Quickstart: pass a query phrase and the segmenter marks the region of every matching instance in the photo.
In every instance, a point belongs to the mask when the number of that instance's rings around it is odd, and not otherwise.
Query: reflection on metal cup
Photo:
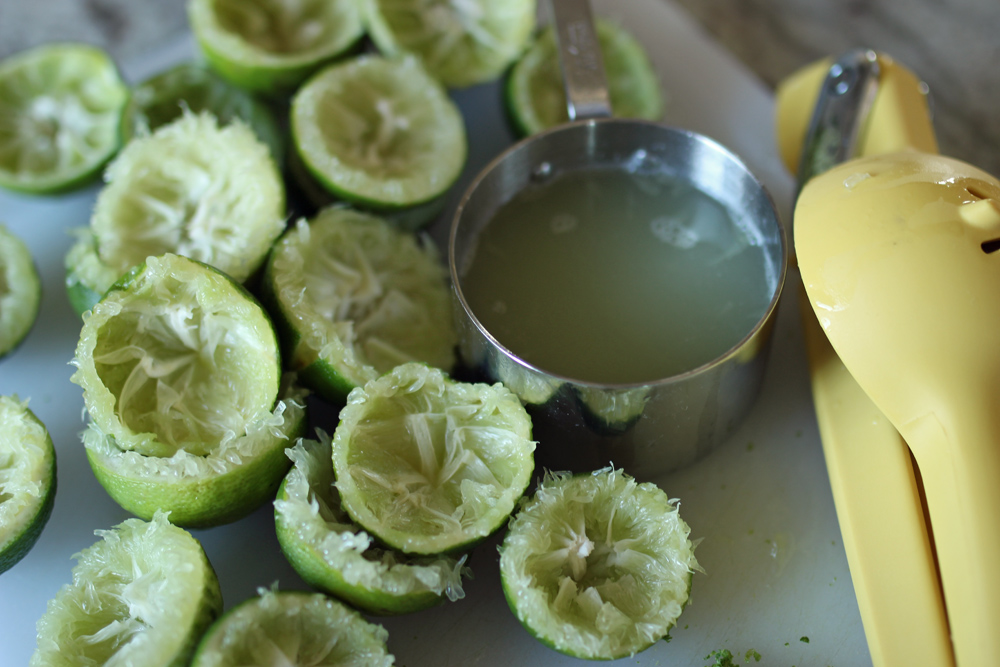
[[[449,238],[449,259],[463,362],[492,380],[503,382],[523,400],[533,417],[539,465],[556,469],[587,470],[614,464],[641,478],[649,478],[694,462],[726,439],[746,416],[758,393],[769,348],[770,333],[786,272],[787,250],[785,234],[768,193],[737,157],[713,140],[693,132],[638,120],[590,119],[554,128],[514,145],[479,174],[464,195],[454,217]],[[691,186],[720,203],[763,256],[768,298],[757,322],[745,331],[739,341],[704,364],[661,378],[624,383],[595,381],[556,372],[523,359],[484,325],[467,298],[466,281],[482,232],[506,203],[533,184],[578,170],[644,170]]]

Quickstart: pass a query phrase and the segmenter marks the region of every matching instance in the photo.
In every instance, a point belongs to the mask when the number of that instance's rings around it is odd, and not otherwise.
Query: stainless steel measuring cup
[[[769,348],[770,335],[787,265],[786,237],[768,193],[740,159],[712,139],[689,131],[647,121],[612,119],[593,19],[587,0],[551,0],[565,84],[570,122],[521,141],[491,162],[470,184],[456,211],[450,231],[448,252],[463,363],[512,389],[530,409],[539,446],[536,455],[538,465],[556,469],[589,470],[613,464],[640,478],[650,478],[693,462],[724,441],[744,418],[758,395]],[[527,187],[572,170],[593,168],[635,170],[664,175],[694,186],[723,205],[753,244],[763,248],[770,300],[760,318],[738,343],[708,363],[673,376],[634,385],[598,384],[556,374],[521,359],[482,324],[463,293],[463,282],[476,251],[479,235],[503,204]]]

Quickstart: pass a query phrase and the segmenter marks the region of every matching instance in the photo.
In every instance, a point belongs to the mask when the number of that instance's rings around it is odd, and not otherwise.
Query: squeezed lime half
[[[467,140],[461,112],[438,82],[434,80],[414,58],[389,59],[369,54],[330,65],[308,80],[294,97],[291,109],[291,128],[294,150],[311,177],[337,198],[375,210],[392,210],[425,204],[442,196],[460,175],[467,156]]]
[[[83,665],[129,665],[135,667],[170,667],[187,665],[200,637],[222,610],[222,599],[218,579],[199,542],[186,531],[169,523],[164,514],[158,514],[149,522],[131,518],[110,530],[98,530],[99,541],[76,555],[77,564],[72,571],[72,582],[62,587],[37,623],[37,647],[30,661],[31,667],[67,667]]]
[[[36,194],[45,194],[71,189],[93,178],[119,148],[119,125],[129,92],[111,58],[102,49],[82,44],[61,43],[43,45],[11,56],[0,62],[0,186],[13,190]]]
[[[281,0],[188,0],[188,14],[192,30],[208,62],[220,75],[241,88],[268,95],[281,95],[292,91],[317,67],[350,51],[359,41],[364,31],[357,0],[299,0],[292,2]]]
[[[333,402],[343,402],[349,391],[407,361],[420,361],[449,370],[455,362],[456,335],[451,314],[451,300],[444,269],[431,242],[402,232],[382,219],[345,208],[326,208],[309,221],[301,220],[277,242],[266,267],[263,284],[263,298],[278,326],[288,367],[299,374],[302,382]]]
[[[534,466],[530,418],[516,396],[500,384],[490,385],[455,382],[440,370],[410,362],[351,392],[333,438],[333,466],[342,503],[351,518],[383,543],[409,554],[436,554],[469,548],[503,526],[530,482]]]
[[[29,409],[27,403],[14,396],[0,396],[0,573],[10,569],[28,553],[37,541],[50,516],[56,492],[56,455],[49,433],[45,427]]]
[[[505,87],[505,98],[511,118],[518,132],[523,135],[530,135],[568,120],[566,100],[553,30],[548,26],[537,38],[509,72]],[[613,115],[617,117],[659,120],[663,113],[663,95],[658,78],[641,43],[623,27],[606,19],[597,19],[596,28],[606,76]]]
[[[168,254],[150,258],[117,283],[85,318],[74,360],[77,369],[71,380],[82,387],[91,426],[83,433],[89,461],[99,481],[117,502],[138,516],[149,517],[158,509],[171,511],[170,520],[181,525],[202,526],[236,520],[272,497],[290,464],[282,452],[304,429],[303,396],[292,387],[283,387],[277,339],[267,314],[254,298],[224,273],[188,258]]]
[[[126,141],[137,135],[143,135],[177,119],[186,111],[197,113],[204,111],[211,113],[223,126],[236,118],[247,124],[269,148],[277,164],[283,164],[285,151],[285,137],[271,108],[248,92],[229,83],[204,64],[197,62],[183,62],[144,81],[134,87],[124,114],[122,133]]]
[[[38,315],[41,298],[41,281],[29,249],[21,239],[0,223],[0,358],[4,357],[22,342],[31,329]]]
[[[447,599],[454,601],[464,597],[462,585],[465,558],[442,556],[415,558],[394,550],[380,547],[364,530],[354,523],[342,508],[339,494],[334,484],[330,438],[320,431],[318,440],[302,440],[286,453],[294,463],[280,489],[274,504],[277,536],[283,552],[300,576],[312,586],[329,593],[368,613],[386,615],[409,613],[433,606]]]
[[[262,265],[272,244],[285,228],[283,181],[267,148],[246,125],[237,119],[222,127],[210,113],[186,113],[147,136],[132,140],[106,171],[107,184],[99,194],[88,229],[78,232],[78,239],[66,257],[67,287],[74,307],[85,310],[104,294],[113,282],[148,257],[173,252],[216,267],[242,283]]]
[[[388,633],[382,626],[369,623],[357,612],[322,594],[296,591],[265,591],[258,596],[242,603],[227,612],[208,631],[199,646],[190,667],[240,667],[251,665],[330,667],[350,666],[367,667],[389,667],[394,664],[394,658],[387,650]]]
[[[699,569],[686,523],[679,516],[677,504],[653,483],[639,483],[619,470],[608,469],[573,476],[567,473],[547,474],[533,496],[513,517],[501,547],[500,567],[503,590],[512,611],[531,635],[558,651],[579,658],[609,660],[633,655],[667,636],[689,599],[693,573]]]
[[[486,0],[361,0],[369,35],[381,52],[388,55],[411,54],[419,58],[430,73],[448,87],[463,87],[495,80],[516,60],[529,42],[536,18],[536,0],[506,0],[502,2]]]

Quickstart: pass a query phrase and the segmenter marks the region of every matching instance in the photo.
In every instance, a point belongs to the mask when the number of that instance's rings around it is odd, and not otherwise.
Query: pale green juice
[[[693,187],[661,175],[639,175],[616,169],[574,170],[523,190],[499,210],[482,232],[461,287],[474,314],[502,345],[539,369],[580,381],[613,384],[638,384],[673,376],[709,362],[736,345],[765,314],[774,290],[763,248],[753,241],[722,205]]]

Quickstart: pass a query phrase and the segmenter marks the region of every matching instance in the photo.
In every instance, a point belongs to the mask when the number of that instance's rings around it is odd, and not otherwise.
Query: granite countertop
[[[1000,78],[994,66],[1000,59],[1000,4],[994,0],[958,0],[944,4],[938,0],[675,0],[692,14],[706,29],[771,87],[796,69],[823,56],[838,54],[856,47],[869,47],[890,54],[926,80],[933,94],[936,126],[941,152],[970,162],[995,174],[1000,174],[1000,123],[991,122],[1000,104]],[[119,60],[133,58],[187,30],[184,0],[0,0],[0,57],[49,40],[78,40],[99,44]]]

